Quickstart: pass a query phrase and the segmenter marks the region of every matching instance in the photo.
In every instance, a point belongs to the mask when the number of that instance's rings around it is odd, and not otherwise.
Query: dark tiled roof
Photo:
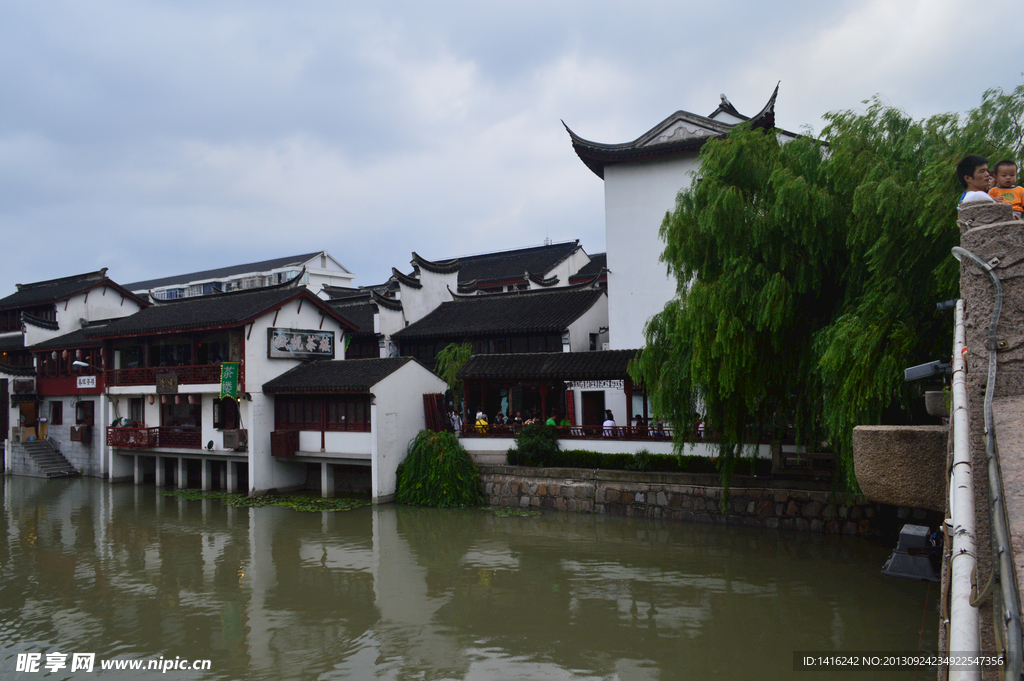
[[[335,311],[303,287],[283,286],[273,288],[253,289],[233,293],[187,298],[176,301],[161,302],[130,316],[113,320],[106,326],[90,331],[89,335],[97,337],[121,336],[214,327],[224,327],[242,324],[280,306],[297,297],[304,296],[307,303],[316,305],[336,317]]]
[[[19,367],[0,363],[0,374],[4,374],[18,376],[35,376],[35,367]]]
[[[0,351],[4,351],[19,350],[24,348],[24,335],[20,333],[19,334],[5,337],[0,337]]]
[[[457,376],[462,380],[499,379],[576,380],[618,380],[627,378],[627,367],[630,360],[639,354],[640,350],[613,350],[589,352],[509,354],[485,354],[472,356]]]
[[[598,302],[604,292],[590,288],[580,289],[555,288],[524,292],[463,297],[444,303],[422,319],[394,334],[398,338],[405,340],[421,338],[458,337],[496,334],[561,332]]]
[[[0,310],[5,310],[44,304],[64,300],[74,295],[101,285],[109,286],[123,293],[130,295],[129,291],[110,280],[106,276],[106,267],[95,272],[28,284],[19,284],[17,292],[0,300]],[[139,300],[133,295],[134,299]]]
[[[573,147],[580,159],[596,174],[603,179],[605,166],[609,164],[644,161],[698,150],[709,140],[716,137],[724,137],[734,125],[684,111],[677,111],[635,140],[626,143],[614,144],[599,143],[584,139],[573,132],[563,121],[563,125],[570,136]],[[774,106],[778,92],[778,85],[765,107],[749,120],[754,127],[775,128]],[[677,123],[683,123],[689,128],[697,128],[694,134],[675,139],[658,140]],[[733,109],[729,113],[746,119]]]
[[[52,349],[59,349],[83,347],[93,347],[102,345],[102,340],[95,337],[95,333],[103,327],[88,329],[80,329],[33,345],[30,349],[34,351]]]
[[[580,243],[576,240],[568,242],[497,252],[466,256],[440,261],[427,261],[417,254],[413,254],[413,263],[432,271],[449,271],[457,266],[459,270],[458,280],[461,285],[476,280],[477,285],[485,285],[489,282],[508,281],[523,281],[525,272],[531,272],[538,276],[546,274],[576,251]]]
[[[569,280],[572,283],[587,280],[595,275],[602,274],[607,267],[607,253],[598,253],[590,256],[590,262],[579,270],[576,274],[572,275]]]
[[[375,310],[373,305],[369,300],[369,294],[367,294],[366,299],[353,301],[344,299],[326,302],[329,306],[358,328],[356,336],[373,335]]]
[[[155,288],[204,280],[212,280],[239,275],[251,272],[265,272],[275,269],[293,266],[299,266],[320,255],[322,251],[315,252],[238,265],[136,282],[125,285],[131,291],[146,291]]]
[[[263,391],[268,394],[301,392],[310,393],[351,392],[368,392],[374,385],[405,365],[416,360],[410,356],[396,358],[377,358],[346,360],[330,360],[311,362],[300,365],[264,384]]]
[[[364,298],[369,299],[371,292],[376,292],[382,294],[401,290],[398,284],[394,279],[390,279],[381,284],[355,287],[357,288],[326,285],[323,285],[322,292],[328,296],[331,300],[338,300],[354,298]]]

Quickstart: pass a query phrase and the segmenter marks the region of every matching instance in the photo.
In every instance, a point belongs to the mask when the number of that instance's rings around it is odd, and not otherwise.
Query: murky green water
[[[792,672],[793,650],[917,650],[927,585],[880,576],[888,550],[862,540],[617,518],[551,514],[534,517],[499,517],[477,510],[448,511],[389,506],[336,513],[302,513],[279,507],[230,509],[217,500],[185,501],[159,496],[153,486],[109,485],[96,479],[55,482],[9,477],[3,485],[0,559],[0,679],[43,678],[47,652],[67,654],[66,664],[47,678],[180,679],[720,679],[837,678],[834,673]],[[210,659],[210,671],[99,671],[101,660]],[[930,588],[922,650],[935,650],[938,590]],[[16,672],[18,653],[42,653],[39,672]],[[73,653],[96,653],[94,672],[70,672]],[[845,678],[912,678],[911,670],[887,673],[860,672]],[[920,669],[917,678],[934,678],[934,671]]]

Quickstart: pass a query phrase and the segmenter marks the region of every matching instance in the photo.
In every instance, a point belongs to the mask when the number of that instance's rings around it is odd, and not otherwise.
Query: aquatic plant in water
[[[289,495],[280,495],[248,496],[244,494],[231,494],[224,492],[206,492],[194,489],[164,490],[163,495],[187,500],[210,499],[221,499],[228,507],[245,507],[254,508],[274,505],[287,507],[297,511],[309,512],[328,511],[345,511],[367,505],[370,501],[363,499],[339,498],[323,498],[297,494]]]

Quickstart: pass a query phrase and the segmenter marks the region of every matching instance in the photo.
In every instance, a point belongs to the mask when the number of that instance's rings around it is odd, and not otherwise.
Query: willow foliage
[[[441,350],[436,357],[436,373],[447,383],[455,405],[461,405],[462,399],[462,381],[458,379],[458,374],[472,355],[472,345],[468,343],[457,344],[451,343]]]
[[[993,162],[1020,150],[1024,85],[1010,94],[989,90],[982,105],[963,119],[949,113],[918,121],[874,99],[863,112],[830,113],[820,141],[805,137],[781,145],[774,134],[740,125],[725,138],[704,145],[696,181],[678,194],[675,209],[662,223],[663,261],[677,281],[677,295],[647,324],[645,353],[630,366],[633,377],[648,386],[655,411],[677,424],[689,424],[698,412],[719,438],[719,465],[726,487],[744,446],[766,437],[777,443],[788,429],[795,429],[798,444],[815,446],[826,440],[837,454],[838,483],[847,491],[857,490],[852,461],[852,428],[860,424],[914,422],[918,385],[903,383],[903,368],[949,355],[952,319],[935,311],[935,302],[958,297],[957,267],[949,249],[958,243],[955,206],[960,190],[953,171],[958,160],[969,153],[989,155]],[[679,446],[691,429],[676,428]]]
[[[453,432],[434,432],[423,430],[410,442],[406,457],[398,467],[395,499],[400,503],[439,507],[456,507],[477,505],[481,500],[477,487],[478,477],[476,466]]]

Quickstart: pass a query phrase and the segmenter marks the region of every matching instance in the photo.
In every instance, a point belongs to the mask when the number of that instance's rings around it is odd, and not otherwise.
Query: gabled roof
[[[412,262],[414,268],[422,268],[432,272],[445,273],[458,269],[458,282],[461,287],[474,282],[478,287],[501,282],[525,282],[528,272],[539,278],[548,273],[580,249],[579,240],[575,240],[531,247],[451,258],[441,261],[429,261],[414,252]],[[396,277],[401,277],[409,286],[409,276],[393,270]]]
[[[633,141],[619,144],[605,144],[587,140],[574,133],[563,121],[563,125],[570,136],[574,150],[583,162],[596,174],[603,179],[605,165],[652,160],[669,156],[698,151],[708,140],[725,136],[734,125],[685,111],[677,111],[660,123]],[[759,113],[749,118],[739,113],[723,95],[722,103],[712,116],[723,112],[752,123],[754,127],[775,128],[774,104],[778,93],[778,84],[769,101]]]
[[[576,274],[570,276],[569,283],[572,284],[586,281],[592,278],[596,275],[606,279],[607,265],[607,253],[598,253],[590,256],[590,262],[579,270]]]
[[[458,374],[459,380],[502,379],[575,380],[622,380],[628,377],[627,369],[629,361],[639,354],[641,350],[613,350],[608,351],[557,353],[488,354],[473,355]]]
[[[155,333],[238,326],[247,323],[300,297],[304,298],[305,302],[316,306],[348,328],[353,329],[353,325],[305,288],[291,285],[284,285],[279,287],[244,290],[236,292],[189,298],[155,304],[133,315],[113,320],[107,325],[88,332],[90,336],[105,338]]]
[[[398,357],[396,358],[375,358],[348,360],[326,360],[305,363],[296,367],[263,385],[263,392],[268,394],[285,393],[366,393],[376,384],[405,365],[416,360],[411,357]]]
[[[102,286],[106,286],[112,288],[142,305],[147,304],[125,288],[106,277],[107,267],[98,271],[28,284],[17,284],[17,292],[0,300],[0,310],[7,310],[63,301],[75,295]]]
[[[371,294],[367,293],[364,299],[344,299],[327,301],[327,304],[357,328],[356,336],[374,335],[374,317],[375,311],[373,303],[369,299]]]
[[[590,288],[571,289],[561,288],[464,297],[458,296],[455,300],[443,303],[429,314],[415,323],[395,333],[392,337],[404,339],[463,337],[499,334],[548,333],[560,333],[596,304],[604,294],[601,290]]]
[[[326,253],[325,250],[309,253],[232,266],[142,281],[127,284],[126,287],[133,291],[146,291],[167,286],[182,285],[197,281],[212,280],[240,275],[252,272],[266,272],[281,268],[301,266],[314,258]]]

